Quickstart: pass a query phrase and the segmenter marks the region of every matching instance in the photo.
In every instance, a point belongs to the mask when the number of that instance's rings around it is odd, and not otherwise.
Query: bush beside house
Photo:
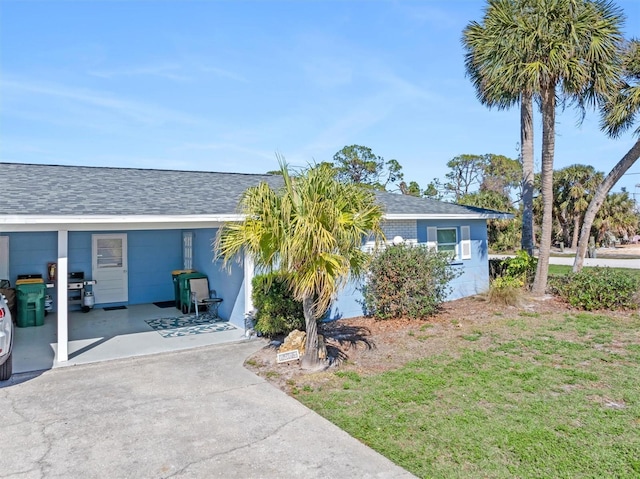
[[[379,319],[386,319],[399,317],[418,318],[426,318],[436,313],[440,305],[451,291],[450,281],[461,274],[450,263],[451,258],[449,253],[439,253],[422,245],[414,246],[401,244],[389,247],[375,254],[370,266],[366,284],[363,288],[364,305],[367,313]]]

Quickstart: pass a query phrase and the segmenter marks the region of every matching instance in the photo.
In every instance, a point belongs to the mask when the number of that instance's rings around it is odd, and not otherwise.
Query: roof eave
[[[414,219],[421,220],[432,220],[455,219],[469,220],[470,219],[513,219],[515,215],[508,213],[487,212],[489,213],[474,213],[452,214],[385,214],[384,218],[388,220],[410,220]]]
[[[67,225],[75,229],[79,227],[112,226],[121,226],[125,228],[129,226],[141,227],[155,225],[193,225],[193,227],[231,222],[244,221],[245,215],[237,214],[175,215],[10,215],[0,216],[0,231],[12,226],[55,227],[59,230],[61,226]],[[489,219],[514,219],[514,214],[490,212],[486,213],[438,214],[384,214],[384,220],[437,220],[456,219],[460,220]]]
[[[86,223],[99,224],[122,224],[155,223],[165,223],[188,222],[201,223],[236,221],[241,221],[245,216],[237,214],[214,214],[212,215],[12,215],[0,216],[0,224],[59,224],[63,223],[70,224],[82,224]]]

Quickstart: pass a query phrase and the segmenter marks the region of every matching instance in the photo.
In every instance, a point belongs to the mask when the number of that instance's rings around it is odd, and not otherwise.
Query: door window
[[[123,266],[123,247],[121,238],[99,238],[97,241],[97,264],[98,268],[118,268]]]

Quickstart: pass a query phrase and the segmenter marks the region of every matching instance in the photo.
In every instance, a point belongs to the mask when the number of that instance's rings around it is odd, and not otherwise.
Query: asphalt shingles
[[[282,178],[276,175],[124,168],[0,163],[0,178],[4,178],[0,215],[31,215],[54,216],[76,215],[99,216],[172,215],[218,215],[235,214],[242,194],[247,188],[266,182],[275,187],[282,185]],[[377,191],[377,198],[382,203],[387,214],[422,215],[469,215],[479,217],[495,215],[494,211],[486,210],[428,199]]]

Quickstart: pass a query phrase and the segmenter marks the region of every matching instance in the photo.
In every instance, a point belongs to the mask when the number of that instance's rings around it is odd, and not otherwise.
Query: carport
[[[46,292],[53,297],[54,314],[49,315],[44,326],[18,332],[17,338],[38,338],[35,342],[25,340],[27,344],[49,344],[40,350],[50,367],[67,362],[76,363],[94,355],[106,358],[166,350],[168,341],[146,327],[144,306],[153,308],[152,304],[173,298],[172,270],[193,269],[207,275],[210,286],[223,301],[218,314],[244,333],[245,316],[252,310],[250,280],[253,276],[252,263],[242,258],[225,268],[213,260],[212,241],[218,229],[227,222],[241,220],[236,207],[243,192],[262,181],[280,182],[271,175],[60,166],[0,163],[1,176],[8,178],[0,211],[0,262],[13,286],[20,274],[40,274],[48,280],[49,265],[55,264],[56,277],[48,282],[54,286]],[[86,277],[97,282],[93,288],[96,309],[85,316],[76,312],[81,306],[69,303],[68,274],[82,271]],[[113,306],[123,306],[130,322],[135,320],[133,313],[141,313],[142,329],[136,330],[132,323],[101,324],[103,312],[113,319],[118,312],[101,310]],[[178,338],[178,342],[198,344],[207,340]],[[162,344],[154,347],[144,345],[146,336]],[[106,345],[120,353],[103,352]]]
[[[57,359],[60,346],[57,339],[60,319],[56,313],[46,315],[44,326],[21,328],[16,328],[13,357],[13,372],[18,373],[45,370],[63,366],[74,365],[180,350],[246,340],[244,329],[236,327],[224,321],[212,322],[212,326],[199,329],[189,328],[156,330],[147,322],[163,318],[179,316],[179,311],[174,308],[161,308],[153,304],[130,305],[125,309],[106,310],[98,308],[86,313],[78,311],[71,312],[67,315],[68,335],[64,346],[67,350],[68,358],[64,362]]]

